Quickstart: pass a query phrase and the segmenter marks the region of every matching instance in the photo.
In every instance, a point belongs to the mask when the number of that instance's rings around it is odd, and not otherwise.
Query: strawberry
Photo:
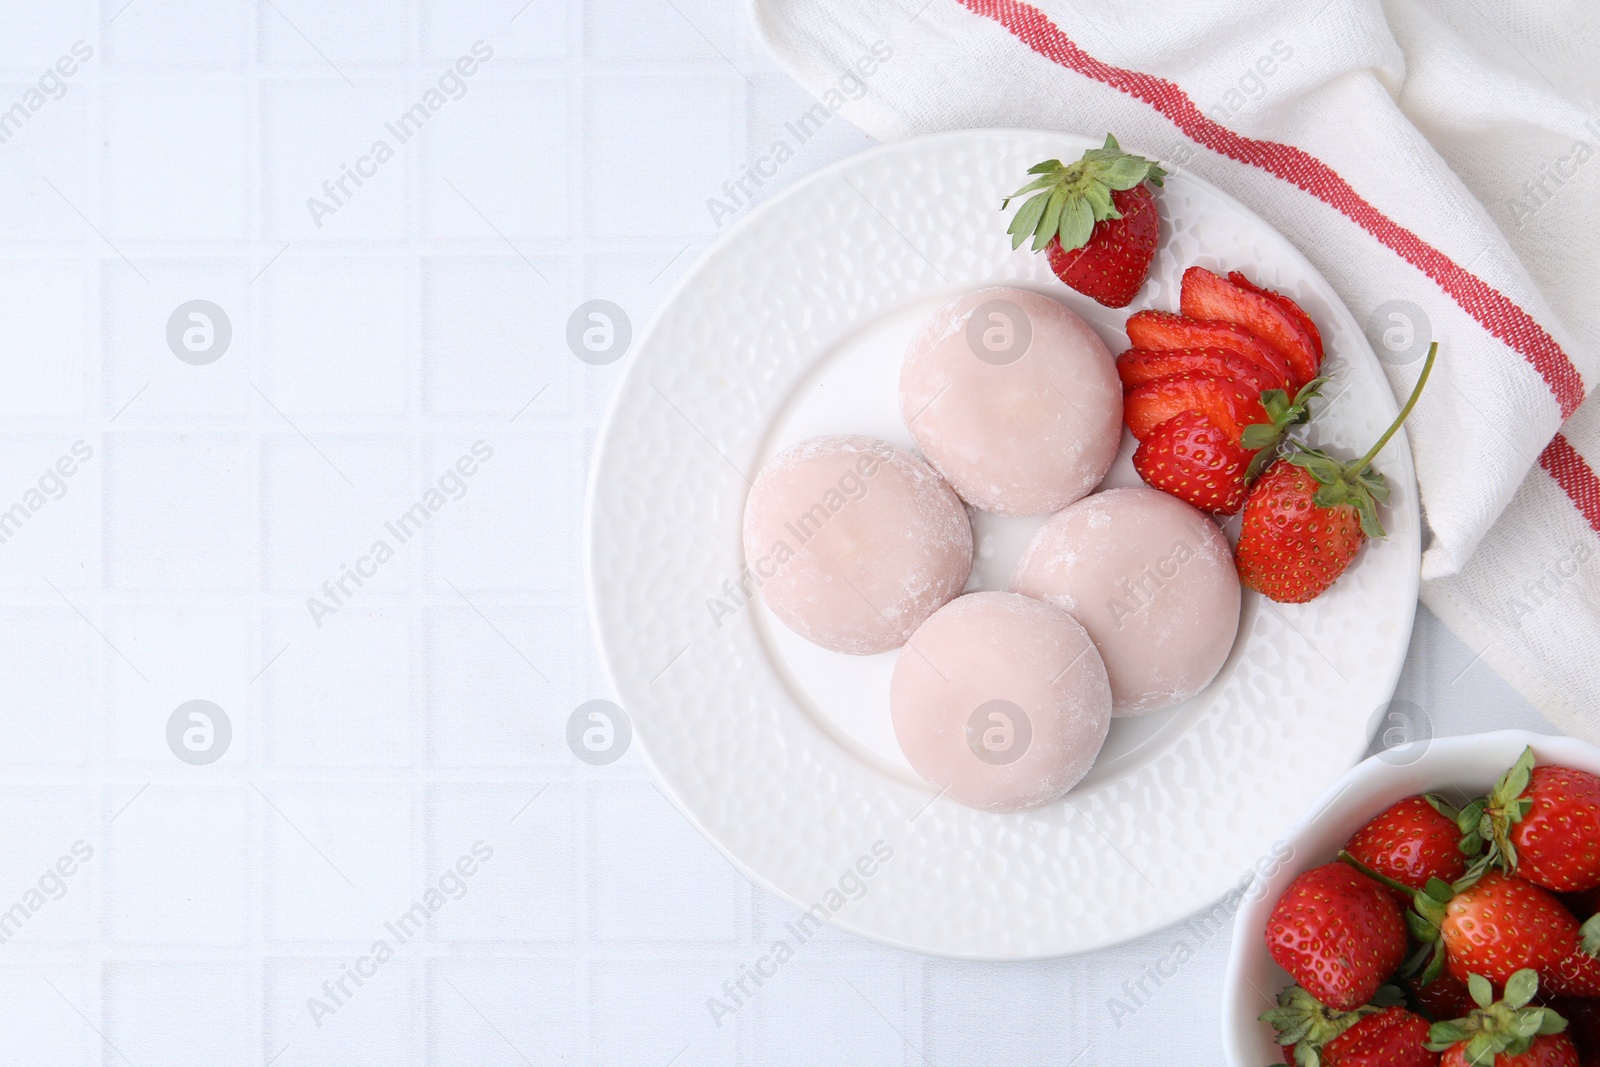
[[[1207,347],[1221,347],[1255,361],[1275,377],[1280,377],[1287,383],[1293,378],[1289,366],[1282,356],[1240,326],[1221,321],[1201,321],[1170,313],[1152,310],[1135,312],[1126,320],[1125,330],[1134,347],[1149,350],[1184,349]]]
[[[1465,1015],[1473,1009],[1474,1005],[1465,982],[1447,973],[1441,973],[1424,985],[1416,975],[1403,980],[1409,1004],[1433,1021],[1452,1019]]]
[[[1227,276],[1228,280],[1243,290],[1269,298],[1298,322],[1310,338],[1319,368],[1324,355],[1324,349],[1320,332],[1310,317],[1295,301],[1281,293],[1256,285],[1240,272],[1232,271]]]
[[[1488,847],[1475,869],[1492,865],[1541,886],[1559,892],[1583,892],[1600,887],[1600,778],[1584,771],[1556,766],[1536,766],[1531,747],[1502,775],[1487,798],[1468,807],[1462,814],[1469,824],[1474,813],[1481,812],[1475,826],[1467,825]]]
[[[1438,344],[1431,346],[1415,389],[1395,420],[1364,457],[1344,464],[1321,452],[1299,446],[1288,458],[1276,461],[1250,488],[1235,554],[1242,583],[1279,602],[1299,603],[1313,599],[1327,590],[1348,567],[1369,536],[1385,536],[1377,515],[1377,504],[1388,497],[1388,486],[1382,475],[1368,469],[1372,461],[1393,436],[1414,407],[1428,379]]]
[[[1309,418],[1308,403],[1316,394],[1324,379],[1315,379],[1290,403],[1281,389],[1262,392],[1256,406],[1265,420],[1245,424],[1236,440],[1212,418],[1199,411],[1181,411],[1147,432],[1133,458],[1134,466],[1146,483],[1169,493],[1202,510],[1234,515],[1246,497],[1248,485],[1259,473],[1290,427]],[[1150,416],[1150,411],[1140,410],[1140,417]],[[1143,393],[1135,403],[1145,403]]]
[[[1144,283],[1159,237],[1159,215],[1150,186],[1161,186],[1166,172],[1157,163],[1122,151],[1109,133],[1103,147],[1088,151],[1072,165],[1049,159],[1028,169],[1035,178],[1001,203],[1004,210],[1015,197],[1035,193],[1021,205],[1008,228],[1014,250],[1032,237],[1032,251],[1048,250],[1049,265],[1062,282],[1108,307],[1127,307]]]
[[[1522,880],[1490,870],[1469,887],[1455,894],[1447,905],[1440,929],[1448,971],[1464,981],[1470,973],[1482,974],[1495,983],[1503,983],[1517,970],[1528,967],[1544,973],[1577,949],[1580,926],[1549,893]]]
[[[1265,934],[1269,954],[1315,999],[1335,1010],[1351,1011],[1367,1003],[1402,961],[1406,950],[1406,925],[1400,909],[1392,897],[1348,865],[1334,861],[1298,874],[1277,902],[1269,918]]]
[[[1125,390],[1160,378],[1186,374],[1197,374],[1231,380],[1248,393],[1258,394],[1271,389],[1287,390],[1287,380],[1254,361],[1233,351],[1212,346],[1203,348],[1159,350],[1129,349],[1117,357],[1117,368]]]
[[[1600,1001],[1587,998],[1557,998],[1550,1005],[1568,1021],[1567,1035],[1573,1040],[1583,1067],[1593,1067],[1600,1062]]]
[[[1244,289],[1206,269],[1196,266],[1185,270],[1181,284],[1180,309],[1184,315],[1195,319],[1231,322],[1244,328],[1282,356],[1290,368],[1292,384],[1297,389],[1316,376],[1320,361],[1311,337],[1297,319],[1271,298]]]
[[[1464,1046],[1454,1046],[1440,1058],[1441,1067],[1537,1067],[1581,1067],[1574,1043],[1564,1034],[1537,1036],[1532,1039],[1527,1049],[1517,1054],[1498,1053],[1487,1059],[1476,1061],[1469,1058]]]
[[[1133,455],[1134,467],[1147,484],[1175,496],[1204,511],[1226,514],[1235,514],[1243,503],[1246,493],[1246,475],[1253,457],[1204,415],[1193,411],[1184,411],[1168,419],[1147,435]]]
[[[1345,849],[1364,865],[1402,884],[1407,890],[1391,890],[1408,906],[1416,891],[1422,889],[1431,877],[1451,882],[1465,874],[1467,861],[1460,848],[1461,834],[1457,826],[1454,810],[1437,797],[1417,795],[1399,801],[1368,822],[1350,838]]]
[[[1303,1067],[1435,1067],[1439,1057],[1425,1048],[1428,1037],[1428,1021],[1400,1007],[1400,991],[1392,986],[1380,987],[1372,1002],[1348,1012],[1327,1008],[1298,985],[1286,987],[1277,998],[1277,1007],[1262,1014],[1259,1018],[1275,1027],[1278,1043],[1284,1047],[1285,1062]]]
[[[1581,926],[1552,893],[1533,884],[1491,868],[1476,874],[1470,871],[1453,886],[1435,877],[1413,895],[1412,909],[1405,917],[1410,933],[1422,946],[1404,970],[1425,986],[1444,974],[1466,982],[1475,974],[1496,982],[1505,982],[1518,970],[1531,969],[1544,975],[1549,993],[1600,997],[1600,918]],[[1394,890],[1405,890],[1401,883],[1366,866],[1345,850],[1339,857],[1374,881]]]
[[[1127,392],[1124,397],[1124,421],[1135,437],[1141,441],[1168,419],[1185,412],[1197,412],[1204,415],[1235,444],[1239,444],[1245,426],[1267,420],[1267,415],[1257,395],[1252,396],[1228,380],[1192,374],[1183,374],[1144,384]]]
[[[1326,1067],[1437,1067],[1439,1056],[1427,1047],[1430,1034],[1429,1020],[1400,1007],[1390,1007],[1379,1013],[1365,1017],[1322,1049],[1322,1064]]]
[[[1282,459],[1272,464],[1250,490],[1235,554],[1242,583],[1281,603],[1302,603],[1322,595],[1343,572],[1367,539],[1355,507],[1346,503],[1330,509],[1315,503],[1322,486],[1310,472]]]
[[[1545,972],[1546,983],[1551,992],[1580,997],[1600,997],[1600,961],[1591,952],[1591,941],[1586,934],[1581,934],[1582,941]]]
[[[1465,982],[1473,973],[1503,984],[1518,970],[1530,968],[1546,975],[1550,993],[1577,992],[1569,986],[1585,981],[1585,965],[1574,957],[1584,954],[1579,924],[1547,890],[1491,868],[1470,884],[1458,889],[1435,879],[1413,897],[1413,912],[1407,917],[1412,932],[1425,946],[1417,961],[1431,955],[1420,979],[1427,984],[1442,970]],[[1566,982],[1556,976],[1563,964],[1570,977]],[[1392,882],[1368,871],[1387,885]]]
[[[1578,1067],[1578,1054],[1572,1041],[1564,1032],[1568,1022],[1552,1008],[1531,1005],[1539,985],[1539,975],[1532,969],[1522,969],[1507,978],[1503,1000],[1494,1001],[1490,981],[1475,973],[1467,980],[1476,1008],[1463,1018],[1433,1024],[1427,1047],[1444,1053],[1440,1067]]]

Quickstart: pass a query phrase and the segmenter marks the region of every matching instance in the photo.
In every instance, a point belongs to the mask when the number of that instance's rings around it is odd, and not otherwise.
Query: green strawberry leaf
[[[1459,812],[1444,798],[1436,794],[1428,793],[1424,795],[1424,799],[1435,811],[1454,822],[1459,819]]]
[[[1532,1000],[1538,989],[1538,973],[1529,967],[1514,972],[1506,982],[1503,1000],[1512,1008],[1522,1008]],[[1469,984],[1474,1000],[1486,1008],[1493,1001],[1492,988],[1486,979],[1480,979],[1486,999],[1480,999],[1476,988],[1472,986],[1469,977]]]
[[[1058,230],[1062,212],[1068,196],[1064,189],[1057,189],[1048,195],[1047,203],[1036,230],[1031,251],[1038,252],[1048,245],[1050,239]]]
[[[1034,230],[1040,220],[1047,205],[1049,198],[1047,194],[1040,193],[1028,199],[1018,211],[1007,231],[1012,235],[1012,245],[1014,249],[1020,246]]]
[[[1281,432],[1275,425],[1268,423],[1256,423],[1245,426],[1241,435],[1241,444],[1244,449],[1254,451],[1269,448],[1276,444],[1281,436]]]
[[[1589,955],[1600,957],[1600,913],[1589,918],[1580,928],[1582,949]]]
[[[1490,1067],[1498,1053],[1499,1047],[1494,1035],[1486,1033],[1478,1033],[1468,1040],[1465,1051],[1465,1058],[1472,1067]]]
[[[1426,943],[1430,943],[1438,940],[1440,935],[1437,925],[1413,911],[1407,910],[1405,917],[1410,935],[1415,940]]]
[[[1070,250],[1086,246],[1098,222],[1122,218],[1111,193],[1130,190],[1145,182],[1159,187],[1167,171],[1144,157],[1121,151],[1114,137],[1109,136],[1101,148],[1091,149],[1070,165],[1053,158],[1028,168],[1034,179],[1002,201],[1003,211],[1013,199],[1042,190],[1049,191],[1046,201],[1030,211],[1033,200],[1026,201],[1007,227],[1015,249],[1031,238],[1033,251],[1043,250],[1053,238],[1059,238],[1064,249]]]
[[[1070,250],[1080,248],[1088,243],[1096,221],[1093,208],[1088,199],[1080,198],[1071,199],[1063,208],[1057,234],[1061,242],[1062,249]]]

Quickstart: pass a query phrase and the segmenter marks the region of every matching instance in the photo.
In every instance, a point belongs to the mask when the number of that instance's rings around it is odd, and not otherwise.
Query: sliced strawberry
[[[1203,268],[1192,267],[1184,272],[1179,303],[1183,314],[1195,319],[1225,321],[1241,326],[1284,358],[1291,372],[1291,377],[1296,389],[1315,377],[1320,363],[1310,336],[1294,317],[1269,298],[1245,290]]]
[[[1282,355],[1241,326],[1221,321],[1201,321],[1176,314],[1151,310],[1136,312],[1126,320],[1125,330],[1136,349],[1159,350],[1217,347],[1227,349],[1261,364],[1268,372],[1287,381],[1293,378],[1289,365]]]
[[[1228,280],[1242,289],[1271,299],[1299,323],[1311,338],[1319,366],[1324,357],[1324,348],[1320,332],[1311,318],[1294,300],[1279,292],[1256,285],[1240,272],[1234,271],[1227,275]]]
[[[1234,443],[1239,444],[1245,425],[1270,421],[1257,396],[1253,397],[1229,380],[1201,375],[1179,375],[1150,382],[1127,392],[1124,398],[1124,419],[1131,432],[1141,441],[1168,419],[1185,412],[1196,412],[1206,417]]]
[[[1288,381],[1251,359],[1224,348],[1205,348],[1158,350],[1130,349],[1119,356],[1117,361],[1118,371],[1125,388],[1132,388],[1160,378],[1186,374],[1199,374],[1231,380],[1247,391],[1257,394],[1270,389],[1288,390]]]
[[[1133,458],[1134,467],[1147,484],[1171,494],[1203,511],[1234,515],[1242,505],[1246,495],[1246,473],[1253,455],[1233,441],[1207,417],[1194,411],[1185,411],[1163,422],[1141,442]]]

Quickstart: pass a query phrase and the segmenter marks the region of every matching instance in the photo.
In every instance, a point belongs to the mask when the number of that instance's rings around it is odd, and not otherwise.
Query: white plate
[[[909,448],[893,386],[906,339],[923,316],[958,292],[993,284],[1023,285],[1060,299],[1097,327],[1114,353],[1128,347],[1120,324],[1141,306],[1176,310],[1180,272],[1192,263],[1244,272],[1297,298],[1322,328],[1334,376],[1313,440],[1349,456],[1365,450],[1395,413],[1395,402],[1364,336],[1329,286],[1285,239],[1232,199],[1179,169],[1159,194],[1163,238],[1151,276],[1133,309],[1109,311],[1058,284],[1042,257],[1010,249],[999,204],[1037,160],[1074,157],[1098,142],[1063,134],[988,129],[932,136],[868,151],[802,180],[729,230],[680,281],[640,340],[618,385],[594,455],[586,516],[586,573],[594,630],[608,676],[660,787],[710,841],[755,882],[844,929],[896,946],[952,957],[1003,960],[1055,957],[1123,941],[1181,919],[1237,885],[1285,822],[1358,760],[1399,675],[1415,611],[1420,547],[1416,486],[1404,434],[1379,459],[1394,491],[1384,518],[1391,536],[1369,547],[1330,593],[1306,606],[1280,607],[1248,594],[1234,653],[1214,683],[1186,705],[1137,720],[1117,721],[1094,771],[1062,801],[1023,815],[984,814],[935,796],[908,768],[893,741],[885,695],[896,653],[860,659],[824,652],[796,638],[757,604],[722,613],[743,568],[739,525],[750,478],[782,447],[821,432],[865,432]],[[1038,521],[979,518],[975,587],[1002,588],[1021,544]],[[1126,447],[1107,484],[1135,483]]]

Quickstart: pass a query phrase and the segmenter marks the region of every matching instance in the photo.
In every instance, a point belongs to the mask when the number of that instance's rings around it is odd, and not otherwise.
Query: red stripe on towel
[[[998,22],[1041,56],[1149,104],[1199,144],[1235,160],[1255,166],[1297,186],[1337,210],[1425,274],[1489,332],[1523,355],[1545,380],[1567,419],[1585,397],[1582,380],[1571,360],[1547,331],[1514,302],[1416,235],[1378,211],[1329,166],[1295,146],[1245,137],[1205,117],[1179,86],[1151,75],[1106,64],[1085,52],[1040,10],[1018,0],[957,0],[969,10]]]

